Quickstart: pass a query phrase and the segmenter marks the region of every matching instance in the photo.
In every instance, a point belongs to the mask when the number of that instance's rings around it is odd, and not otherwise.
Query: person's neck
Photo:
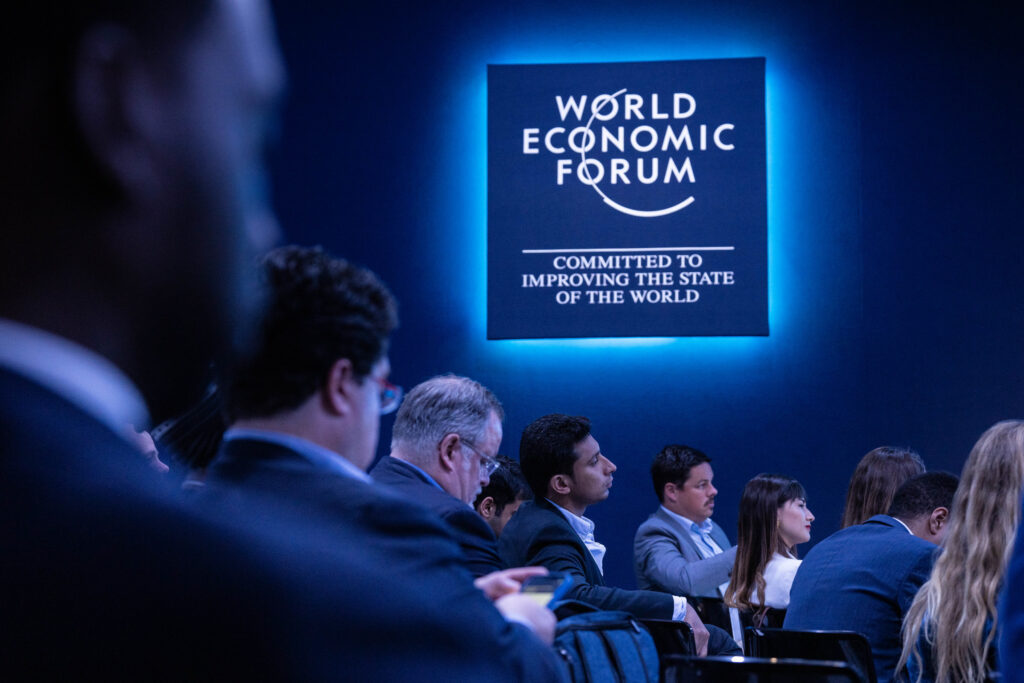
[[[548,498],[551,502],[579,517],[583,517],[587,507],[577,503],[566,496],[562,496],[549,492]]]
[[[903,523],[909,530],[912,535],[939,546],[938,540],[929,532],[928,523],[930,518],[926,515],[914,519],[910,519],[895,517],[894,518]]]
[[[310,414],[301,408],[292,411],[288,411],[265,417],[247,418],[238,419],[230,425],[228,429],[268,431],[298,437],[337,454],[340,458],[345,458],[341,447],[334,436],[333,430],[328,429],[318,417]],[[362,463],[351,463],[359,467],[363,467]]]
[[[397,445],[393,445],[389,455],[394,458],[401,461],[414,466],[429,476],[448,493],[450,484],[448,476],[428,458],[424,458],[418,457],[416,453],[403,446]]]

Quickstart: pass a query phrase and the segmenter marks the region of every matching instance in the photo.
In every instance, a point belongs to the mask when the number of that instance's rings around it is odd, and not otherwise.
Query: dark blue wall
[[[683,441],[712,455],[720,494],[716,518],[734,539],[738,496],[746,480],[764,470],[787,472],[804,482],[816,515],[815,539],[836,530],[848,476],[863,453],[880,444],[907,444],[919,448],[930,468],[958,471],[975,438],[995,420],[1024,415],[1024,378],[1021,249],[1021,50],[1013,22],[997,10],[961,4],[948,10],[924,3],[666,2],[522,2],[370,3],[353,13],[332,2],[277,2],[277,20],[292,84],[274,174],[277,207],[289,242],[317,243],[379,272],[401,301],[402,326],[392,342],[393,380],[408,387],[439,372],[471,375],[496,391],[508,410],[503,452],[515,455],[522,426],[547,411],[589,415],[603,450],[619,467],[610,500],[588,510],[609,550],[606,571],[609,582],[632,587],[631,546],[634,529],[656,505],[646,467],[663,444]],[[539,341],[485,341],[486,179],[486,64],[738,57],[765,56],[767,68],[770,336],[765,338]],[[382,453],[390,437],[390,421],[382,427]]]

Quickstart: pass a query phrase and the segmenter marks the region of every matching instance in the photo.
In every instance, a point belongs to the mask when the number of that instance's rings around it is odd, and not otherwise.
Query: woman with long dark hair
[[[730,583],[724,595],[725,603],[751,615],[753,626],[763,626],[769,609],[784,610],[788,607],[790,588],[800,562],[796,557],[795,546],[808,541],[814,516],[807,506],[805,490],[797,480],[784,475],[762,473],[747,482],[740,502],[739,513],[737,552]]]
[[[895,492],[903,483],[912,477],[925,472],[925,466],[920,456],[912,449],[900,447],[883,446],[872,450],[863,456],[850,479],[840,528],[861,524],[877,514],[887,514]]]

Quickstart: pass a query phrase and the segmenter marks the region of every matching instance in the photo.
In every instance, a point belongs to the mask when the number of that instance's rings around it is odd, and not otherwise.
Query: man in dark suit
[[[661,505],[638,529],[634,542],[634,562],[638,587],[645,589],[665,591],[688,596],[703,596],[719,598],[724,594],[720,586],[728,582],[736,552],[721,528],[711,520],[717,492],[712,482],[714,476],[708,455],[690,446],[668,445],[655,456],[651,468],[652,480]]]
[[[475,583],[462,565],[462,556],[443,524],[427,510],[403,500],[371,482],[365,471],[376,452],[380,415],[396,408],[402,391],[389,382],[388,337],[397,322],[392,296],[371,272],[331,257],[321,250],[286,246],[270,253],[264,263],[269,299],[256,350],[236,364],[226,385],[230,424],[221,451],[209,471],[200,502],[216,511],[249,518],[258,525],[285,519],[320,536],[324,543],[376,572],[380,582],[372,596],[377,602],[377,616],[349,626],[392,632],[365,649],[379,660],[379,669],[345,670],[370,679],[388,679],[399,673],[450,679],[557,680],[563,674],[554,652],[541,641],[553,639],[554,615],[517,591],[526,572],[498,574]],[[330,536],[354,527],[365,531],[366,543],[354,546]]]
[[[502,439],[502,422],[504,414],[501,404],[490,390],[469,378],[450,375],[430,379],[415,387],[403,401],[395,420],[390,455],[383,458],[371,472],[373,478],[405,498],[421,504],[438,514],[447,524],[462,550],[467,568],[477,577],[505,568],[498,554],[495,534],[484,520],[472,509],[472,503],[497,465],[496,455]]]
[[[254,306],[250,255],[264,248],[253,235],[274,233],[262,183],[265,129],[284,79],[265,2],[245,0],[28,2],[0,26],[0,210],[5,242],[0,254],[0,533],[0,627],[5,635],[0,680],[336,680],[340,672],[393,681],[415,671],[418,679],[470,680],[480,666],[497,669],[483,643],[475,643],[476,623],[451,632],[448,640],[418,637],[438,624],[440,610],[414,584],[386,580],[379,570],[406,552],[376,547],[378,536],[359,523],[331,528],[329,544],[321,528],[280,517],[258,521],[227,514],[214,519],[179,501],[130,445],[130,427],[145,427],[148,412],[159,419],[176,414],[201,393],[211,361],[244,336],[244,322]],[[399,619],[381,612],[381,594],[404,608]],[[494,672],[506,681],[518,680],[512,669]],[[480,596],[467,579],[460,593]]]
[[[564,572],[574,576],[575,584],[565,597],[583,601],[602,609],[626,611],[642,618],[686,620],[692,625],[700,654],[707,652],[708,632],[693,609],[687,609],[685,597],[651,591],[619,589],[605,585],[601,565],[606,548],[594,537],[594,523],[583,516],[588,506],[603,501],[608,497],[616,467],[601,451],[591,432],[588,418],[551,414],[537,419],[525,428],[520,442],[520,462],[524,475],[535,495],[535,501],[523,504],[502,533],[499,543],[501,555],[510,566],[541,565],[553,572]]]
[[[852,630],[866,635],[871,647],[879,683],[891,680],[901,651],[900,630],[904,616],[920,586],[928,579],[937,550],[945,536],[949,512],[958,481],[954,475],[935,471],[911,478],[896,491],[888,515],[877,515],[864,523],[842,529],[819,543],[807,554],[798,570],[791,589],[791,599],[784,623],[785,628],[808,630]]]
[[[290,553],[319,557],[318,548],[277,529],[255,534],[238,519],[210,520],[184,507],[159,481],[130,442],[132,426],[145,427],[148,415],[170,416],[200,394],[210,360],[227,349],[256,300],[249,285],[253,233],[268,225],[268,208],[259,184],[266,117],[273,108],[284,77],[264,3],[229,0],[29,3],[0,25],[0,188],[0,221],[5,226],[0,268],[0,487],[0,548],[0,627],[5,635],[0,678],[167,680],[315,677],[314,667],[337,668],[343,660],[336,646],[318,650],[317,639],[325,623],[338,626],[336,593],[310,604],[295,586],[312,585],[307,567],[285,566],[277,559]],[[368,585],[365,572],[343,572],[356,585]]]

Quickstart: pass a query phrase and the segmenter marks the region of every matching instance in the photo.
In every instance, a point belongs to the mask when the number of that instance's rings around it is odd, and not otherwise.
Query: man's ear
[[[356,378],[353,366],[349,359],[343,358],[335,361],[328,371],[323,390],[323,403],[325,410],[336,416],[346,416],[351,413],[353,401],[355,400],[355,390],[360,385]]]
[[[486,520],[489,521],[495,517],[496,505],[493,496],[487,496],[482,499],[477,507],[477,513]]]
[[[571,493],[573,484],[572,479],[570,476],[563,474],[555,474],[549,481],[549,490],[555,493],[555,494],[564,495]]]
[[[666,501],[675,502],[678,491],[677,486],[672,482],[667,482],[663,488],[663,500]]]
[[[451,433],[445,436],[438,445],[439,463],[443,471],[453,471],[460,466],[456,461],[457,457],[455,453],[459,448],[460,442],[459,434]]]
[[[73,101],[74,115],[85,142],[93,157],[117,185],[134,197],[149,196],[159,191],[161,181],[151,154],[153,136],[160,134],[162,110],[166,108],[160,97],[159,75],[151,64],[147,64],[138,41],[128,29],[112,24],[101,24],[87,31],[79,42],[73,74]]]
[[[929,515],[928,524],[929,532],[933,535],[937,535],[948,521],[949,517],[949,510],[944,507],[938,507]]]

